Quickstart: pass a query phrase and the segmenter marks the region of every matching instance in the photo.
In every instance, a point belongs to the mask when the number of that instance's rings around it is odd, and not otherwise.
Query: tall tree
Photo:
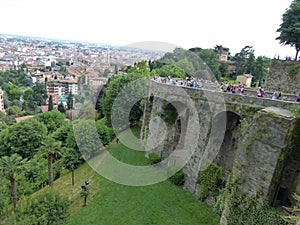
[[[16,212],[17,200],[17,190],[16,179],[16,175],[22,171],[26,165],[26,160],[23,160],[21,156],[17,154],[13,154],[10,156],[3,156],[0,160],[0,170],[10,182],[11,188],[11,193],[12,201],[14,209],[14,212]]]
[[[296,51],[295,62],[297,59],[300,48],[300,0],[293,0],[293,1],[290,6],[285,12],[282,17],[282,22],[280,26],[277,30],[280,34],[275,40],[279,40],[281,44],[286,45],[290,45],[291,47],[295,47]]]
[[[48,105],[48,111],[52,111],[54,108],[53,103],[53,99],[52,95],[50,95]]]
[[[71,93],[70,92],[67,98],[67,109],[69,110],[73,109],[73,94]]]
[[[48,183],[51,188],[53,187],[53,157],[58,154],[60,154],[61,148],[61,142],[57,141],[51,137],[50,136],[46,136],[48,137],[44,139],[42,143],[42,145],[40,149],[40,154],[43,155],[47,155],[48,165]]]
[[[245,46],[245,47],[241,49],[241,51],[234,56],[233,59],[236,63],[236,75],[238,75],[246,73],[251,73],[253,72],[254,60],[255,62],[254,50],[252,46]]]

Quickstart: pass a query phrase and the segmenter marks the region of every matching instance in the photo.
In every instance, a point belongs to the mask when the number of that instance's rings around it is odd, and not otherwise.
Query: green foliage
[[[151,152],[153,153],[149,153],[149,159],[151,164],[155,164],[160,162],[161,160],[158,154]]]
[[[66,110],[62,102],[61,101],[58,105],[58,111],[64,114],[65,114]]]
[[[234,56],[233,59],[236,63],[236,75],[238,75],[246,73],[253,73],[255,57],[254,56],[254,51],[253,46],[245,46],[245,47],[241,49],[241,51]]]
[[[47,177],[47,159],[39,156],[38,155],[34,155],[34,157],[28,161],[28,165],[26,170],[25,172],[25,176],[26,178],[30,183],[32,190],[36,191],[46,185],[48,180]]]
[[[32,157],[37,151],[37,150],[41,144],[42,140],[46,137],[47,130],[46,126],[35,119],[33,117],[32,119],[28,119],[20,122],[13,125],[8,128],[7,132],[4,133],[2,141],[0,144],[0,152],[6,152],[9,154],[14,153],[18,153],[24,158]]]
[[[112,182],[101,176],[91,169],[87,163],[75,170],[76,180],[82,182],[88,178],[91,180],[93,185],[89,189],[88,203],[86,207],[81,207],[83,201],[79,190],[74,194],[73,189],[71,185],[65,185],[70,182],[71,176],[69,174],[61,179],[56,183],[54,188],[61,191],[72,198],[72,204],[70,208],[71,215],[65,224],[73,225],[84,224],[112,224],[112,217],[115,224],[144,224],[158,224],[162,225],[166,224],[200,224],[215,225],[219,224],[219,216],[213,212],[212,208],[196,200],[192,194],[168,181],[164,181],[151,185],[138,187],[123,185]],[[121,161],[132,165],[141,166],[149,165],[149,160],[144,157],[144,152],[132,150],[128,148],[120,143],[112,142],[106,149],[117,159]],[[123,135],[127,138],[127,133]],[[138,127],[137,131],[141,130]],[[155,199],[155,204],[152,203]]]
[[[63,153],[63,157],[62,162],[64,167],[67,169],[71,170],[71,167],[73,164],[74,168],[78,168],[84,161],[84,160],[80,151],[76,148],[66,148],[64,152]]]
[[[53,102],[53,98],[52,95],[50,95],[48,105],[48,111],[52,111],[54,108]]]
[[[88,103],[80,107],[79,112],[77,116],[77,118],[83,119],[87,120],[88,119],[93,120],[97,120],[101,117],[100,116],[98,112],[95,108],[95,105],[91,103]]]
[[[254,63],[253,72],[254,78],[253,76],[253,81],[256,82],[260,82],[260,83],[265,81],[268,73],[268,69],[270,68],[271,63],[271,59],[264,56],[258,56],[255,61]]]
[[[217,201],[215,205],[216,210],[221,214],[225,210],[227,220],[229,224],[234,224],[257,225],[288,225],[282,218],[279,212],[267,205],[263,203],[259,196],[248,196],[238,193],[237,186],[237,179],[231,173],[228,178],[226,183],[226,187],[220,191],[220,195],[217,197]]]
[[[291,110],[294,117],[300,117],[300,105],[295,105],[291,108],[293,109]]]
[[[150,77],[150,70],[148,64],[144,61],[138,63],[133,67],[128,70],[128,73],[129,74],[115,77],[109,82],[108,87],[104,91],[104,96],[100,100],[100,105],[103,113],[107,120],[109,125],[111,124],[112,107],[117,96],[121,100],[115,109],[123,111],[128,108],[128,104],[131,100],[132,95],[136,93],[142,97],[146,90],[146,83],[142,81],[134,84],[136,85],[129,85],[134,81],[141,78]],[[133,124],[135,122],[139,120],[142,114],[142,109],[139,101],[132,107],[130,113],[129,118],[129,122]],[[125,95],[119,96],[118,95],[126,86],[129,93],[130,91],[130,95]],[[124,121],[125,118],[114,118],[115,120],[119,120]]]
[[[209,165],[206,170],[202,171],[199,172],[198,181],[200,188],[199,198],[202,202],[208,196],[210,192],[213,192],[217,190],[218,188],[218,183],[219,185],[222,181],[224,174],[224,169],[217,165],[212,163],[212,164]]]
[[[155,68],[155,74],[157,74],[162,77],[165,77],[170,76],[176,78],[180,78],[185,79],[186,77],[186,73],[180,68],[176,67],[173,65],[164,65],[161,67]]]
[[[221,73],[219,69],[219,57],[217,53],[212,49],[202,49],[198,54],[201,59],[202,59],[212,72],[214,76],[217,80],[221,77]],[[209,74],[208,77],[209,79]]]
[[[49,190],[49,191],[30,198],[24,199],[20,203],[18,209],[18,213],[9,224],[14,224],[16,223],[22,225],[29,225],[27,224],[37,225],[44,224],[53,225],[58,224],[56,225],[64,224],[67,218],[67,212],[69,204],[67,200],[61,196],[56,192]]]
[[[73,140],[72,133],[68,138],[70,142],[70,148],[72,144],[76,146],[77,143],[78,148],[81,152],[84,155],[85,159],[89,159],[95,156],[98,151],[100,147],[99,138],[97,131],[95,128],[95,121],[91,120],[81,120],[73,122],[73,126],[74,135],[76,138],[76,142],[74,138]]]
[[[31,90],[31,88],[26,90],[23,95],[23,101],[24,99],[23,106],[23,110],[27,111],[30,114],[35,114],[39,112],[38,106],[44,105],[47,98],[48,98],[47,91],[44,84],[40,83],[35,83],[35,85]]]
[[[295,60],[297,60],[298,53],[300,49],[300,4],[299,0],[293,0],[289,8],[285,12],[282,17],[282,22],[277,30],[280,34],[275,40],[279,40],[281,44],[286,45],[290,45],[291,47],[295,47],[296,51],[296,55]]]
[[[18,117],[23,116],[25,115],[25,111],[23,111],[20,107],[16,106],[13,106],[7,109],[6,110],[7,115],[13,117]]]
[[[178,116],[178,114],[175,108],[173,107],[164,107],[162,112],[159,112],[158,114],[166,123],[170,124],[174,124]]]
[[[69,110],[73,109],[74,105],[73,107],[74,97],[72,93],[69,93],[67,97],[67,109]]]
[[[286,208],[287,212],[288,210],[289,215],[284,217],[285,220],[291,224],[295,224],[300,221],[300,196],[296,194],[294,194],[293,197],[296,202],[294,206],[295,207],[290,208]]]
[[[114,128],[108,127],[109,126],[105,125],[105,121],[101,120],[98,120],[96,123],[96,128],[100,139],[103,145],[107,145],[112,141],[115,136],[113,129]]]
[[[288,75],[293,79],[295,79],[297,74],[298,74],[300,69],[300,65],[298,62],[297,64],[293,64],[289,66],[288,71]]]
[[[47,128],[48,134],[50,134],[54,132],[59,128],[65,124],[65,115],[60,112],[56,110],[52,110],[54,111],[48,111],[44,113],[38,114],[35,118],[39,121],[43,123]]]
[[[40,106],[44,104],[45,104],[45,100],[48,98],[47,91],[44,84],[40,83],[35,83],[35,86],[31,89],[33,89],[33,98],[37,105]]]
[[[26,73],[21,70],[12,70],[8,71],[0,72],[0,76],[1,78],[0,82],[0,86],[3,86],[4,83],[10,83],[14,85],[19,87],[24,86],[29,86],[29,80],[26,76]]]
[[[5,84],[4,86],[3,84],[3,89],[8,95],[8,99],[9,101],[20,100],[20,98],[22,94],[21,95],[21,90],[16,85],[10,84]]]
[[[172,183],[178,186],[182,186],[183,185],[185,180],[184,178],[184,174],[182,169],[181,169],[168,179],[172,182]]]

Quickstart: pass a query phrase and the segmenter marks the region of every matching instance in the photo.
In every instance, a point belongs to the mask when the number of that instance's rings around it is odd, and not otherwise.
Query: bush
[[[215,164],[212,164],[208,166],[208,168],[204,171],[200,171],[199,173],[198,182],[200,185],[200,189],[199,198],[202,202],[209,194],[209,192],[214,192],[217,190],[219,182],[220,183],[221,182],[224,175],[224,169],[219,166]]]
[[[184,178],[184,174],[182,169],[181,169],[168,179],[172,182],[172,183],[178,186],[182,186],[183,185],[185,180]]]
[[[149,153],[149,158],[150,162],[152,165],[160,162],[161,160],[159,156],[155,153]]]
[[[19,203],[17,210],[17,216],[15,216],[13,224],[25,225],[29,224],[33,225],[44,224],[53,225],[58,224],[56,225],[64,224],[67,217],[68,201],[57,193],[51,190],[50,191],[28,199],[25,199]]]
[[[225,208],[226,210],[226,217],[229,224],[236,224],[259,225],[287,225],[288,223],[284,221],[280,213],[273,208],[265,204],[260,197],[259,194],[256,196],[248,196],[244,194],[239,193],[237,189],[237,178],[230,174],[227,180],[225,188],[221,190],[216,203],[214,206],[220,215]]]

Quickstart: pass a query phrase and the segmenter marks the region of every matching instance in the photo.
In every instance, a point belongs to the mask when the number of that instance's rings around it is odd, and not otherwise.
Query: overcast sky
[[[199,0],[170,1],[166,0],[154,0],[150,1],[136,0],[88,0],[80,1],[58,0],[0,0],[1,14],[1,19],[0,33],[17,34],[23,35],[95,42],[114,45],[125,45],[136,42],[151,41],[167,42],[187,49],[193,47],[212,48],[216,45],[222,45],[229,48],[232,55],[238,52],[245,46],[249,45],[255,47],[255,56],[264,55],[270,57],[279,54],[281,58],[295,55],[295,48],[282,46],[274,39],[279,35],[276,31],[281,23],[282,15],[291,4],[291,0],[209,0],[205,1]]]

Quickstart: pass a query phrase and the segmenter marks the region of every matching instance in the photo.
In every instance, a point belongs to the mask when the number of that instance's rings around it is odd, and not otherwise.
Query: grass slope
[[[75,170],[75,187],[71,186],[71,174],[66,174],[54,183],[54,188],[65,196],[68,196],[71,202],[69,218],[67,222],[68,225],[94,224],[105,225],[144,225],[148,224],[165,225],[215,225],[219,223],[219,216],[215,214],[211,208],[206,205],[196,201],[192,194],[184,190],[180,187],[175,186],[168,181],[165,181],[151,186],[137,187],[126,186],[114,183],[102,177],[95,172],[86,164]],[[113,141],[107,149],[118,159],[134,165],[145,165],[150,163],[144,156],[144,152],[135,151],[130,149]],[[87,179],[90,181],[89,188],[90,193],[87,202],[87,206],[83,206],[83,198],[80,197],[81,185]]]

